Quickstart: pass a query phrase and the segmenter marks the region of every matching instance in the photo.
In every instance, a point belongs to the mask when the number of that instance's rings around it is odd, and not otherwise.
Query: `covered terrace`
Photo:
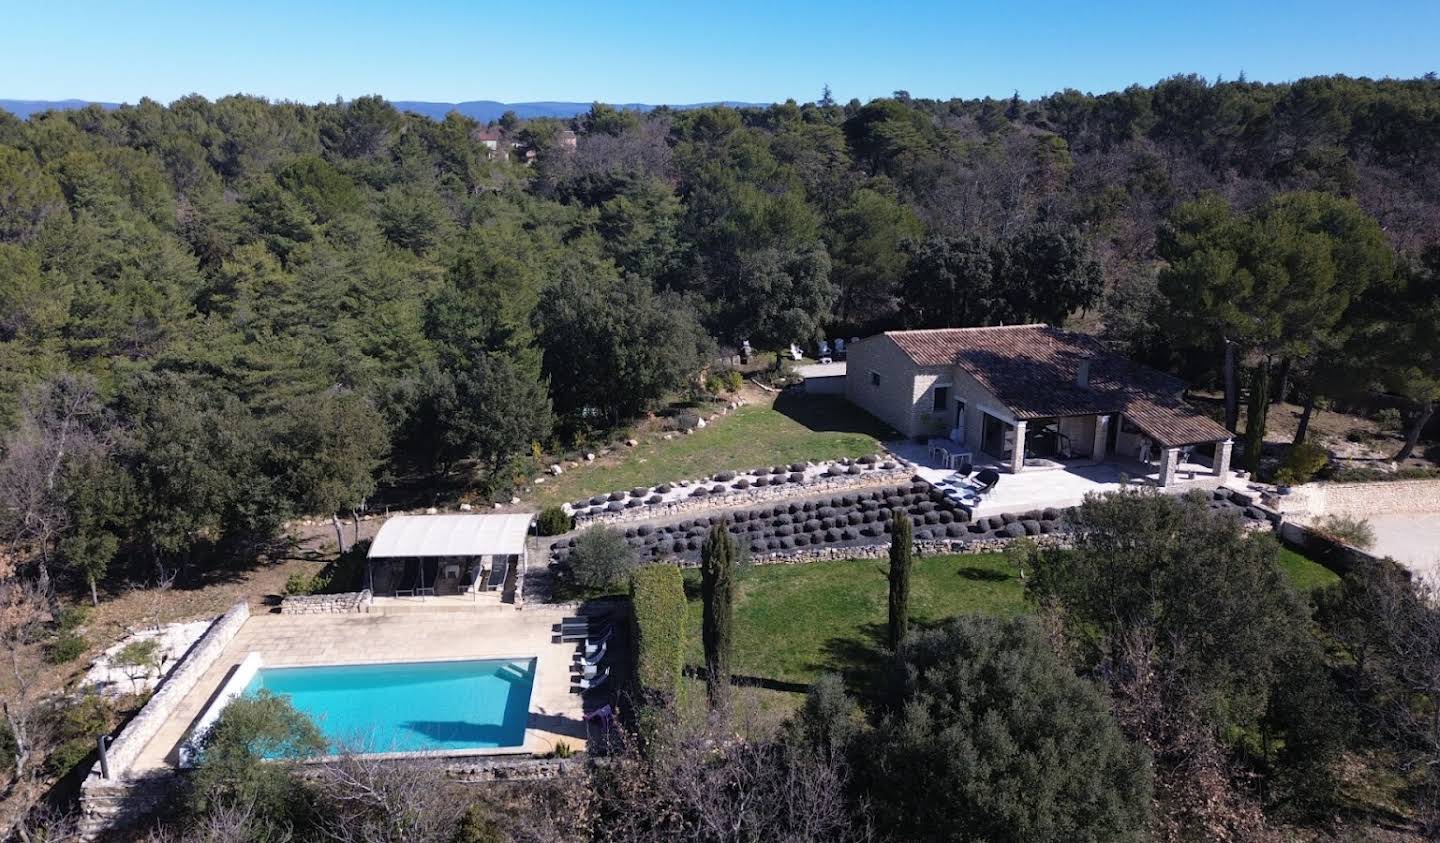
[[[485,592],[502,592],[512,572],[527,562],[527,536],[534,518],[530,513],[511,514],[474,514],[404,515],[392,517],[381,526],[368,552],[366,582],[375,597],[416,598],[475,597]]]

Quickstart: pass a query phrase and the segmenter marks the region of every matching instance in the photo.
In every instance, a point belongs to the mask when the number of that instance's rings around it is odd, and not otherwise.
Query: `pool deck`
[[[402,614],[260,615],[251,616],[153,739],[141,751],[131,770],[136,773],[178,765],[178,746],[232,670],[252,651],[258,652],[265,666],[291,666],[433,660],[536,657],[537,663],[525,740],[523,747],[463,752],[455,755],[545,753],[561,740],[575,749],[583,749],[586,736],[581,695],[571,692],[574,643],[556,643],[554,628],[569,611],[561,607],[533,606],[520,610],[507,607],[466,613],[452,612]]]

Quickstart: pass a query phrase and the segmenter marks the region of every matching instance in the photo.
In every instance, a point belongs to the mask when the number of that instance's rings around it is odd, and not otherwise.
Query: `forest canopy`
[[[378,96],[312,106],[240,96],[43,113],[23,121],[0,111],[0,430],[4,434],[0,528],[53,568],[90,583],[117,559],[133,571],[183,563],[208,550],[257,547],[293,514],[348,512],[400,475],[473,469],[483,492],[501,496],[534,456],[647,412],[744,339],[762,348],[903,327],[1051,320],[1102,334],[1120,349],[1203,383],[1283,366],[1286,382],[1316,394],[1328,369],[1362,372],[1344,382],[1402,394],[1422,413],[1440,391],[1440,344],[1413,315],[1437,312],[1440,244],[1440,81],[1319,77],[1278,85],[1185,76],[1096,96],[1067,90],[1036,100],[878,100],[630,113],[599,104],[573,121],[502,119],[494,152],[457,113],[438,121],[398,111]],[[1271,314],[1239,334],[1239,359],[1217,294],[1231,281]],[[1388,330],[1412,339],[1400,358],[1370,340]]]

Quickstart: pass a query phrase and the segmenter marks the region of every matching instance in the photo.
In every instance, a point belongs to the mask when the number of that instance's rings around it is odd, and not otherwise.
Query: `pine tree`
[[[909,515],[902,509],[897,508],[892,511],[892,539],[890,551],[888,636],[890,648],[895,651],[907,635],[909,619],[910,576],[913,559],[913,528]]]
[[[707,694],[713,710],[724,710],[728,705],[731,661],[733,645],[733,614],[735,565],[739,549],[728,531],[728,523],[722,522],[712,528],[702,548],[701,556],[703,615],[702,635],[707,672]]]

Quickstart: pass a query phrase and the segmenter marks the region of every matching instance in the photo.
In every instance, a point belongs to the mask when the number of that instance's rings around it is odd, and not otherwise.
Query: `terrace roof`
[[[442,515],[394,516],[382,525],[372,543],[368,554],[369,558],[517,555],[524,551],[526,536],[534,516],[528,513],[514,514],[446,514]]]

